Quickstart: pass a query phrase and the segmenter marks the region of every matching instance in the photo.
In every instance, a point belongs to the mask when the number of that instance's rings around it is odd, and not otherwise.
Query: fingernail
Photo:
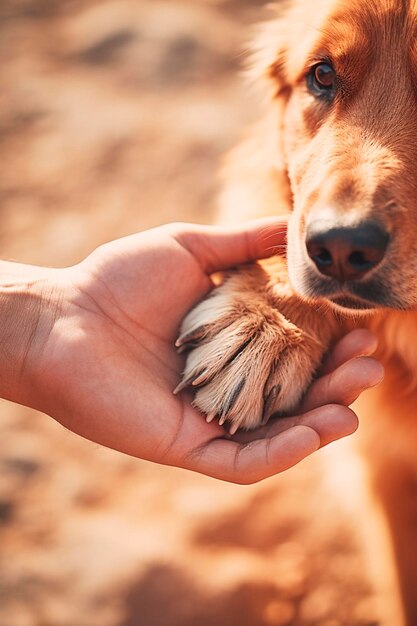
[[[357,362],[361,362],[361,369],[366,371],[366,388],[375,386],[382,382],[385,372],[383,365],[375,359],[371,357],[366,356],[362,356],[355,359]]]

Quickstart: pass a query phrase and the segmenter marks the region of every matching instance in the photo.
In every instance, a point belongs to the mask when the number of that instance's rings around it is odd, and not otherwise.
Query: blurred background
[[[354,522],[329,499],[322,463],[325,450],[284,475],[251,487],[232,486],[196,475],[135,460],[80,439],[42,415],[2,401],[0,405],[0,626],[377,626],[375,596],[356,539]],[[214,220],[219,168],[223,156],[238,140],[243,128],[257,116],[257,103],[240,76],[241,52],[250,37],[250,25],[267,15],[260,0],[0,0],[0,232],[1,258],[57,267],[77,262],[101,242],[172,220],[207,222]]]

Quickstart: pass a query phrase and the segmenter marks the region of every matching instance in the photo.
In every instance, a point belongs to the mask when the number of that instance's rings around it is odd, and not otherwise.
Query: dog
[[[184,320],[179,343],[189,350],[182,386],[193,384],[197,391],[194,403],[208,418],[230,423],[230,431],[255,428],[275,414],[294,412],[330,344],[351,325],[368,326],[379,338],[379,354],[386,369],[385,382],[369,393],[358,409],[362,423],[362,444],[373,488],[386,517],[402,606],[389,626],[417,625],[417,348],[417,45],[417,2],[413,0],[295,0],[277,5],[275,17],[261,27],[254,46],[251,74],[266,87],[268,110],[231,157],[223,203],[223,221],[279,214],[289,215],[287,262],[279,258],[231,271],[205,301],[199,304]]]

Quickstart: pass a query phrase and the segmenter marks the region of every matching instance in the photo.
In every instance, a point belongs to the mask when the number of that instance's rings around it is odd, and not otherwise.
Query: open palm
[[[285,223],[268,220],[232,230],[186,225],[165,226],[105,244],[76,267],[50,271],[50,297],[55,311],[53,325],[31,354],[37,391],[31,405],[49,414],[72,430],[94,441],[140,458],[190,469],[233,482],[249,483],[287,469],[321,446],[354,431],[357,425],[356,415],[346,407],[366,388],[380,382],[382,367],[368,355],[375,349],[375,341],[368,331],[355,331],[342,339],[329,356],[326,371],[311,387],[298,416],[272,421],[265,427],[249,433],[239,433],[232,437],[216,423],[207,424],[202,415],[191,405],[192,397],[186,392],[174,397],[172,391],[178,382],[184,363],[173,347],[182,317],[212,288],[210,273],[278,251],[284,244]]]

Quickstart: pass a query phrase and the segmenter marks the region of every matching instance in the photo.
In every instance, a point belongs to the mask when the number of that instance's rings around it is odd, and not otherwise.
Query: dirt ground
[[[325,450],[286,474],[252,487],[232,486],[183,471],[138,461],[82,440],[43,415],[3,402],[0,407],[0,626],[377,626],[375,598],[355,536],[355,522],[328,498],[320,466]],[[220,158],[238,139],[244,126],[256,116],[257,104],[239,74],[242,50],[250,32],[249,25],[266,14],[256,0],[2,0],[0,7],[0,257],[59,267],[76,261],[106,240],[172,220],[207,222],[214,218]]]

